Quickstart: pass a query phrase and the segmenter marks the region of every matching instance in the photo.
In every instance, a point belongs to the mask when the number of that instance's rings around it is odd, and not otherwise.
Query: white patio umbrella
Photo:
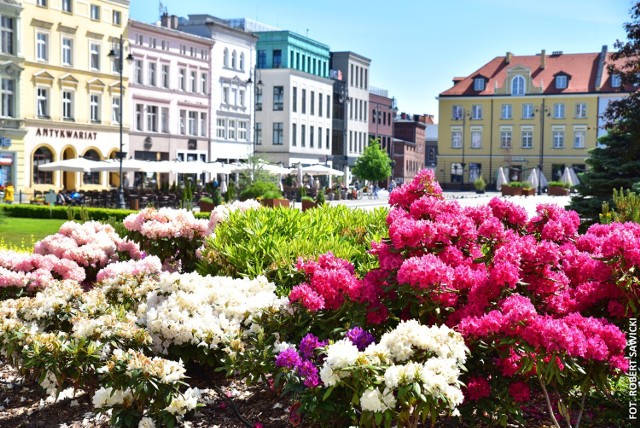
[[[502,185],[508,183],[504,170],[501,166],[499,169],[498,167],[497,175],[496,188],[498,191],[501,190]]]
[[[220,184],[220,193],[222,194],[226,193],[228,189],[227,186],[227,178],[228,177],[224,176]]]
[[[220,162],[210,162],[204,164],[204,172],[212,174],[223,174],[228,175],[233,173],[233,168],[229,164],[225,164]]]
[[[102,161],[95,161],[87,159],[81,157],[79,158],[68,159],[56,161],[45,164],[39,165],[38,168],[41,171],[57,171],[80,172],[91,172],[93,167],[99,165]]]
[[[318,175],[339,176],[343,176],[345,172],[337,170],[324,165],[318,164],[317,165],[313,165],[302,167],[302,172],[311,175]]]
[[[530,172],[527,181],[529,181],[534,189],[538,189],[540,183],[539,176],[539,172],[538,168],[533,168]]]
[[[569,167],[565,167],[565,169],[561,178],[560,179],[561,182],[569,184],[570,186],[574,186],[578,184],[580,184],[580,182],[573,168]]]
[[[96,172],[100,171],[115,172],[119,172],[120,168],[120,164],[119,160],[115,159],[109,159],[109,160],[97,162],[97,165],[91,168],[91,171]],[[129,172],[140,171],[144,169],[146,161],[140,161],[132,159],[123,159],[122,164],[122,172]]]
[[[182,174],[199,174],[205,172],[207,167],[206,163],[200,160],[196,160],[192,161],[166,161],[170,169],[170,172]]]

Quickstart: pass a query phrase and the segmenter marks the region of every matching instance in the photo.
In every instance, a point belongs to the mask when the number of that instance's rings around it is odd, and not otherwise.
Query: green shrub
[[[301,201],[312,202],[314,202],[314,199],[310,196],[302,196],[301,199]]]
[[[262,274],[278,286],[280,290],[288,290],[294,285],[298,284],[301,279],[294,268],[298,258],[315,258],[319,255],[331,251],[338,257],[348,260],[354,264],[357,273],[361,275],[377,266],[376,258],[367,252],[372,241],[378,241],[387,234],[386,216],[388,212],[385,207],[370,211],[349,208],[342,205],[334,206],[326,205],[317,209],[306,211],[279,208],[232,213],[227,221],[220,223],[215,230],[215,236],[206,240],[202,259],[197,267],[198,272],[204,275],[226,275],[238,278],[246,276],[252,278]]]
[[[226,193],[225,191],[225,196],[224,198],[226,203],[233,202],[235,199],[236,191],[236,187],[235,182],[231,181],[229,181],[228,185]]]
[[[280,191],[276,190],[270,190],[266,192],[262,195],[263,200],[264,199],[282,199],[283,197],[282,193]]]
[[[547,185],[549,187],[557,187],[570,188],[570,185],[567,183],[559,181],[549,181]]]
[[[603,202],[603,211],[600,215],[600,222],[604,224],[608,224],[612,222],[631,222],[640,223],[640,198],[638,194],[629,190],[625,192],[622,188],[618,190],[613,188],[613,201],[616,209],[611,208],[608,202]]]
[[[68,206],[52,206],[21,204],[5,205],[3,207],[5,213],[8,217],[27,218],[54,219],[69,220]],[[88,220],[105,221],[112,217],[121,222],[128,215],[137,211],[118,209],[84,207],[80,207],[74,213],[74,217],[78,218],[78,216],[84,221]]]
[[[240,195],[239,199],[242,201],[250,199],[256,199],[262,197],[265,193],[274,191],[278,193],[278,189],[276,184],[271,182],[261,181],[257,181],[253,183],[248,185],[245,189]]]
[[[317,195],[316,198],[316,202],[318,205],[322,205],[326,203],[326,197],[325,193],[326,191],[324,187],[323,188],[319,190]]]
[[[473,183],[474,187],[477,191],[484,191],[486,188],[486,182],[482,176],[481,176],[476,179],[475,179]]]
[[[221,205],[223,201],[221,196],[219,187],[216,187],[212,192],[212,203],[214,203],[217,207],[217,205]]]
[[[522,188],[524,187],[524,183],[519,181],[512,181],[508,183],[508,186],[514,188]]]
[[[524,181],[523,183],[522,181],[522,188],[525,189],[532,189],[533,187],[532,183],[528,181]]]

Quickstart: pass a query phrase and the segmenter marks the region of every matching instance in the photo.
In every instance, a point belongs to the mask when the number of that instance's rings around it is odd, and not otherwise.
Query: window
[[[260,145],[262,144],[262,123],[255,123],[255,144]]]
[[[302,89],[301,94],[301,112],[302,114],[306,114],[306,89]]]
[[[234,120],[229,120],[227,129],[228,131],[228,139],[233,140],[237,139],[236,138],[236,121]]]
[[[136,113],[135,118],[135,127],[136,131],[143,131],[143,114],[144,106],[141,104],[136,104],[135,109]]]
[[[98,43],[92,42],[90,44],[90,68],[93,70],[100,70],[100,46]]]
[[[522,105],[522,118],[525,119],[529,119],[534,118],[535,114],[535,112],[533,104],[528,104],[528,103]]]
[[[280,50],[274,50],[273,53],[273,68],[280,68],[282,64],[282,51]]]
[[[264,50],[258,50],[257,55],[257,60],[256,67],[259,68],[265,68],[266,66],[266,51]]]
[[[578,149],[582,149],[585,148],[586,132],[587,131],[582,128],[578,128],[580,129],[574,129],[574,148]]]
[[[162,87],[165,88],[169,88],[169,65],[165,64],[164,63],[161,67],[161,71]]]
[[[451,138],[451,147],[455,149],[463,148],[462,147],[462,131],[460,130],[454,130],[456,131],[452,131]]]
[[[66,66],[73,66],[73,41],[71,38],[63,37],[62,40],[62,64]]]
[[[257,89],[256,87],[255,102],[255,110],[258,111],[262,111],[262,95],[263,95],[261,86],[260,88],[259,86]]]
[[[169,131],[169,108],[167,107],[162,107],[161,110],[160,124],[161,128],[161,132],[166,133],[170,132]]]
[[[207,113],[203,112],[200,112],[200,136],[206,137],[207,133]]]
[[[100,20],[100,7],[101,6],[92,4],[90,8],[90,16],[92,20]]]
[[[247,122],[245,121],[239,121],[238,124],[238,139],[243,141],[247,141]]]
[[[567,75],[557,75],[555,78],[555,83],[556,89],[565,89],[567,88],[568,80]]]
[[[293,112],[297,112],[297,103],[298,105],[297,98],[297,87],[293,87],[292,90],[292,110]]]
[[[39,118],[49,118],[49,91],[47,88],[39,87],[37,89],[37,113]]]
[[[301,143],[301,147],[306,147],[306,125],[301,125],[301,137],[300,139]]]
[[[463,116],[464,112],[463,107],[459,105],[456,105],[452,106],[452,120],[461,120]]]
[[[1,53],[5,54],[14,55],[14,25],[15,21],[14,18],[4,16],[0,16],[0,28],[1,32],[0,51]]]
[[[621,85],[621,75],[617,73],[615,73],[611,75],[611,86],[615,88],[619,88]]]
[[[240,54],[239,63],[239,70],[244,71],[245,67],[244,60],[244,53],[242,53]]]
[[[227,48],[225,48],[223,54],[223,64],[225,68],[228,68],[229,66],[229,52]]]
[[[330,118],[330,114],[331,102],[330,95],[327,95],[326,98],[326,117],[329,118]]]
[[[201,76],[200,82],[201,80],[201,93],[203,94],[207,94],[207,74],[202,72],[200,78]]]
[[[196,112],[190,111],[188,114],[188,131],[189,135],[197,135],[197,120],[198,113]],[[231,123],[233,121],[230,121],[230,125]]]
[[[220,138],[226,138],[226,126],[225,119],[217,119],[217,137]]]
[[[310,148],[314,148],[314,127],[312,126],[310,126],[309,139],[309,146]]]
[[[528,129],[522,129],[522,148],[525,149],[530,149],[534,146],[532,146],[533,136],[533,132],[532,130],[527,128]]]
[[[237,61],[237,54],[235,50],[232,52],[231,59],[231,67],[232,69],[236,69]]]
[[[326,135],[326,149],[330,149],[330,134],[329,130],[327,130]]]
[[[479,77],[474,79],[474,91],[482,91],[485,89],[486,81],[484,78]]]
[[[471,148],[475,149],[479,149],[482,148],[482,131],[478,130],[471,130]]]
[[[500,143],[502,144],[499,146],[503,149],[511,149],[512,131],[509,129],[504,129],[506,130],[501,130],[500,135]]]
[[[315,115],[315,93],[316,92],[312,91],[310,93],[310,115]]]
[[[240,89],[239,92],[239,105],[244,108],[245,106],[245,91],[244,89]]]
[[[100,122],[100,95],[96,94],[91,94],[90,97],[90,120],[93,122]]]
[[[553,129],[553,148],[558,149],[560,149],[564,148],[564,129]]]
[[[15,117],[15,81],[11,79],[6,79],[2,78],[0,84],[0,93],[1,99],[0,112],[0,116],[5,117]]]
[[[62,116],[63,120],[73,120],[73,93],[69,91],[62,91]]]
[[[191,71],[190,76],[190,89],[192,93],[196,93],[197,91],[197,82],[196,75],[197,75],[196,71]]]
[[[181,135],[186,135],[186,111],[184,110],[180,110],[179,121],[179,131]]]
[[[223,87],[223,98],[222,100],[223,104],[229,104],[229,88],[227,87]]]
[[[48,61],[48,34],[40,32],[38,32],[36,39],[36,56],[38,61]]]
[[[577,103],[575,112],[576,118],[586,118],[587,116],[587,107],[586,103]]]
[[[482,105],[472,105],[472,110],[471,119],[476,120],[478,120],[482,119]]]
[[[318,144],[318,148],[322,148],[322,128],[320,127],[318,127],[318,139],[317,137]]]
[[[148,67],[148,84],[151,86],[156,86],[156,65],[158,65],[154,62],[149,62]]]
[[[157,132],[158,128],[158,107],[149,105],[146,109],[147,113],[146,114],[146,128],[147,132]]]
[[[122,22],[121,16],[121,12],[116,10],[114,10],[112,16],[112,23],[115,25],[121,25],[121,20]]]
[[[525,80],[523,76],[518,75],[518,76],[513,77],[512,81],[511,82],[511,95],[514,96],[521,96],[525,94]]]
[[[33,179],[35,184],[52,184],[53,172],[40,171],[38,167],[39,166],[53,161],[53,157],[51,151],[43,147],[39,147],[35,152],[33,156],[33,164],[35,169]]]
[[[121,108],[120,97],[119,96],[115,96],[113,97],[112,98],[112,123],[120,123],[121,114],[122,114]]]
[[[39,6],[46,7],[47,5],[47,0],[37,0],[37,5]]]
[[[180,68],[179,71],[179,84],[178,86],[181,91],[185,91],[185,85],[186,71],[184,68]]]
[[[276,111],[282,111],[284,106],[283,104],[284,94],[284,90],[283,86],[274,86],[273,91],[273,110]],[[275,123],[274,125],[274,134],[275,132]]]
[[[501,119],[512,119],[512,105],[510,104],[502,104],[501,109]]]
[[[555,105],[554,103],[553,113],[553,117],[561,119],[565,117],[565,104],[563,103],[556,103]]]
[[[142,60],[135,60],[134,63],[134,75],[135,83],[138,84],[143,84],[143,65]]]
[[[319,93],[318,96],[318,115],[321,116],[322,116],[323,106],[323,99],[322,94]]]

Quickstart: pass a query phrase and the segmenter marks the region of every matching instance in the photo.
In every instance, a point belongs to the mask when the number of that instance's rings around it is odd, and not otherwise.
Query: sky
[[[170,15],[208,14],[221,18],[248,18],[303,35],[329,46],[331,51],[351,51],[371,60],[369,85],[387,90],[389,97],[395,97],[400,112],[438,115],[438,95],[450,88],[454,77],[469,75],[497,56],[504,56],[508,51],[516,55],[534,55],[543,49],[547,52],[581,53],[600,52],[604,44],[613,52],[616,40],[627,41],[624,23],[630,22],[630,10],[634,2],[629,0],[405,0],[401,2],[374,0],[208,0],[131,0],[130,18],[150,24],[159,21],[160,9],[165,8]]]

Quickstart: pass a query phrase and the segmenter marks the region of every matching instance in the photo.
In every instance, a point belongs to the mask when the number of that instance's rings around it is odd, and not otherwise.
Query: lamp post
[[[119,160],[119,175],[118,198],[118,209],[124,209],[125,205],[123,183],[123,160],[125,156],[123,152],[123,94],[124,90],[123,83],[123,77],[124,57],[123,59],[124,41],[120,34],[118,45],[118,51],[116,54],[115,49],[111,49],[107,56],[113,61],[116,61],[117,70],[119,74],[119,115],[118,119],[119,123],[119,151],[116,156]],[[133,57],[130,52],[125,59],[129,62],[133,60]]]
[[[544,130],[545,116],[550,114],[548,107],[545,106],[545,101],[543,98],[542,103],[540,108],[536,109],[540,116],[540,150],[538,168],[538,194],[541,195],[542,193],[542,180],[541,180],[543,164],[544,156]]]

